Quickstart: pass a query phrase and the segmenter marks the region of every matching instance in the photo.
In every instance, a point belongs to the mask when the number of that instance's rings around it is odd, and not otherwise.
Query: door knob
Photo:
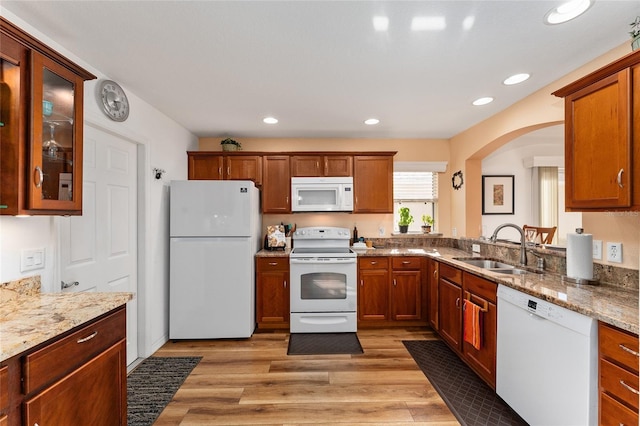
[[[64,289],[79,285],[79,283],[78,281],[68,282],[61,281],[61,288]]]

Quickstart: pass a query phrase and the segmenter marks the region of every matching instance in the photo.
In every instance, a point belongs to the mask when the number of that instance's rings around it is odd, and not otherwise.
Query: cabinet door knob
[[[622,175],[625,169],[621,168],[618,173],[617,176],[617,182],[619,187],[622,188],[624,187],[622,181]]]
[[[456,300],[455,304],[458,309],[460,306],[460,299],[459,296]]]
[[[44,178],[44,174],[42,169],[40,166],[36,166],[35,169],[35,173],[36,171],[38,175],[38,179],[37,183],[35,183],[36,188],[41,188],[43,183]],[[34,180],[35,182],[35,178],[34,176]]]

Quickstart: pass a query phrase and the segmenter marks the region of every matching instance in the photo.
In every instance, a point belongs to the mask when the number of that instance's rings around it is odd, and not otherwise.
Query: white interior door
[[[83,179],[83,215],[62,218],[60,229],[60,275],[63,283],[79,283],[61,290],[65,292],[89,291],[106,292],[137,292],[137,148],[135,144],[86,124],[84,128]],[[137,296],[127,304],[127,365],[138,358],[137,329]]]

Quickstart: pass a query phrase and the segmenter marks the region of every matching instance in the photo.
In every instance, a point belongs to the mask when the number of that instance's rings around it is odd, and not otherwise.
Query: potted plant
[[[426,215],[422,215],[422,220],[423,224],[422,229],[423,233],[429,233],[431,232],[434,221],[432,217],[432,216],[425,214]]]
[[[631,42],[632,50],[634,51],[640,48],[640,16],[636,17],[635,21],[630,24],[631,26],[631,30],[629,33],[632,39],[632,44]]]
[[[401,207],[399,210],[400,218],[398,223],[399,227],[400,233],[407,233],[408,229],[408,226],[414,221],[413,217],[410,213],[410,209],[407,207]]]
[[[230,138],[227,138],[223,140],[222,139],[221,144],[223,151],[234,151],[241,150],[241,144],[238,142]]]

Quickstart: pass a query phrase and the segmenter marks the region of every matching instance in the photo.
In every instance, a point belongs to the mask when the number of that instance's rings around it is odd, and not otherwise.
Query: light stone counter
[[[38,291],[22,291],[5,285],[0,287],[0,362],[19,354],[35,346],[96,318],[126,303],[133,298],[133,293],[97,293],[93,292],[73,293],[39,293],[39,284]]]
[[[637,289],[621,287],[608,284],[590,285],[578,285],[562,281],[561,274],[546,272],[542,274],[536,273],[529,273],[521,275],[509,275],[496,273],[482,268],[469,265],[454,259],[473,257],[469,252],[455,248],[443,247],[408,248],[399,247],[395,248],[358,249],[354,251],[360,256],[428,256],[497,283],[506,285],[515,289],[566,308],[634,333],[639,334],[638,301],[639,297]],[[264,250],[257,255],[275,256],[276,252],[267,254]],[[281,250],[276,256],[287,256]]]

